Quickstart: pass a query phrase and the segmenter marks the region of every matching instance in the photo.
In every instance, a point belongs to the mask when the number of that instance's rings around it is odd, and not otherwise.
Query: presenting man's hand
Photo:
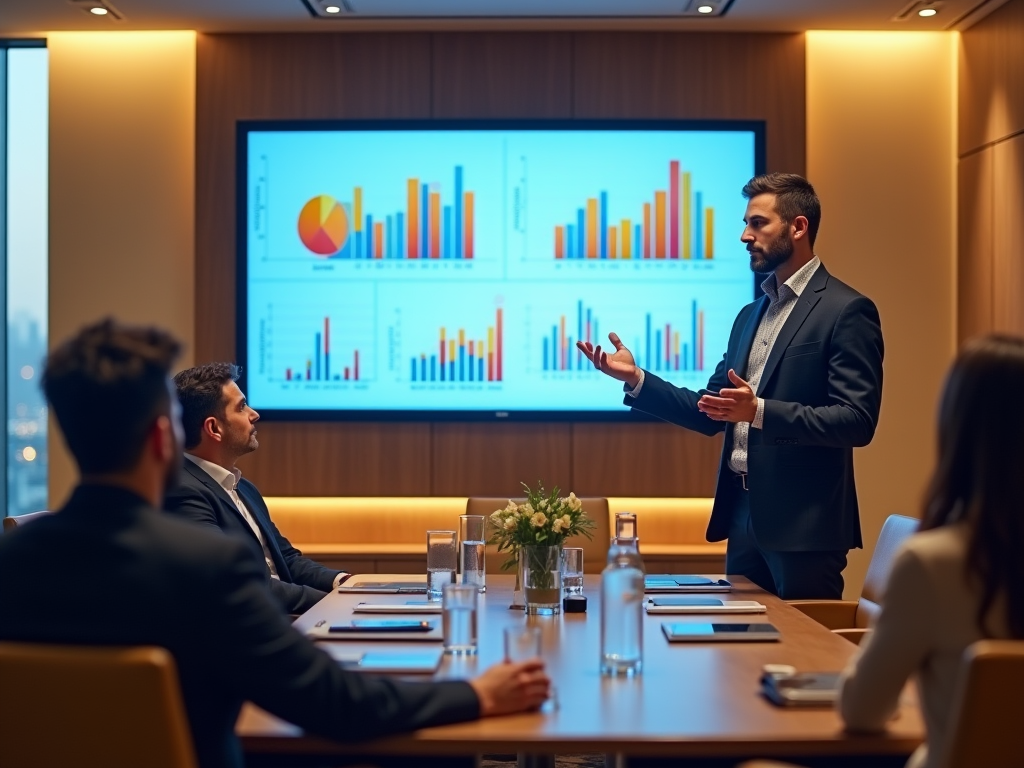
[[[594,367],[613,378],[623,382],[632,388],[636,387],[640,379],[640,374],[633,357],[629,350],[623,345],[619,337],[614,332],[609,334],[609,338],[616,351],[610,356],[599,346],[594,347],[590,342],[577,341],[577,347],[594,365]]]
[[[714,420],[736,423],[745,422],[749,423],[754,420],[757,410],[757,398],[749,384],[737,375],[731,368],[728,372],[729,378],[735,388],[724,388],[720,390],[719,396],[705,395],[701,397],[697,404],[698,409]]]

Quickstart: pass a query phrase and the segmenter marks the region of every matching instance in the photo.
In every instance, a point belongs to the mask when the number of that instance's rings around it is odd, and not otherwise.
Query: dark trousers
[[[738,488],[728,539],[726,561],[726,573],[744,576],[762,588],[786,600],[805,599],[842,599],[844,584],[842,572],[847,563],[847,550],[829,551],[774,551],[760,548],[753,531],[750,516],[749,495],[747,491]]]

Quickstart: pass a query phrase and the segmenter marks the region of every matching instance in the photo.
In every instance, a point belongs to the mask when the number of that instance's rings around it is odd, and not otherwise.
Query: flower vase
[[[555,615],[561,613],[562,586],[561,581],[560,561],[561,546],[522,546],[520,550],[520,568],[527,615]]]
[[[525,595],[523,589],[523,567],[524,559],[520,550],[515,556],[515,581],[513,595],[513,599],[509,609],[521,610],[525,609]]]

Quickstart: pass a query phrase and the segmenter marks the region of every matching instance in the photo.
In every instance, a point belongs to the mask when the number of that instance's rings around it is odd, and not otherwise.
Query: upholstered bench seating
[[[265,500],[281,533],[306,555],[329,566],[356,572],[418,572],[426,569],[425,530],[458,530],[459,514],[489,514],[507,503],[507,498],[485,497],[269,497]],[[616,511],[636,512],[641,551],[649,572],[723,572],[725,543],[706,543],[704,535],[711,507],[711,499],[691,498],[583,498],[584,507],[597,523],[592,542],[580,537],[567,542],[567,546],[583,546],[586,572],[597,573],[604,567],[608,541],[612,533]],[[487,570],[493,573],[500,572],[505,556],[488,547]]]

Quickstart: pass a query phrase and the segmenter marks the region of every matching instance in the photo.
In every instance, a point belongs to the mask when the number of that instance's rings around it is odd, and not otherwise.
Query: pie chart
[[[298,222],[298,231],[300,239],[307,249],[320,256],[330,256],[341,250],[348,238],[348,221],[345,209],[336,199],[327,195],[319,195],[309,200],[300,211]]]

